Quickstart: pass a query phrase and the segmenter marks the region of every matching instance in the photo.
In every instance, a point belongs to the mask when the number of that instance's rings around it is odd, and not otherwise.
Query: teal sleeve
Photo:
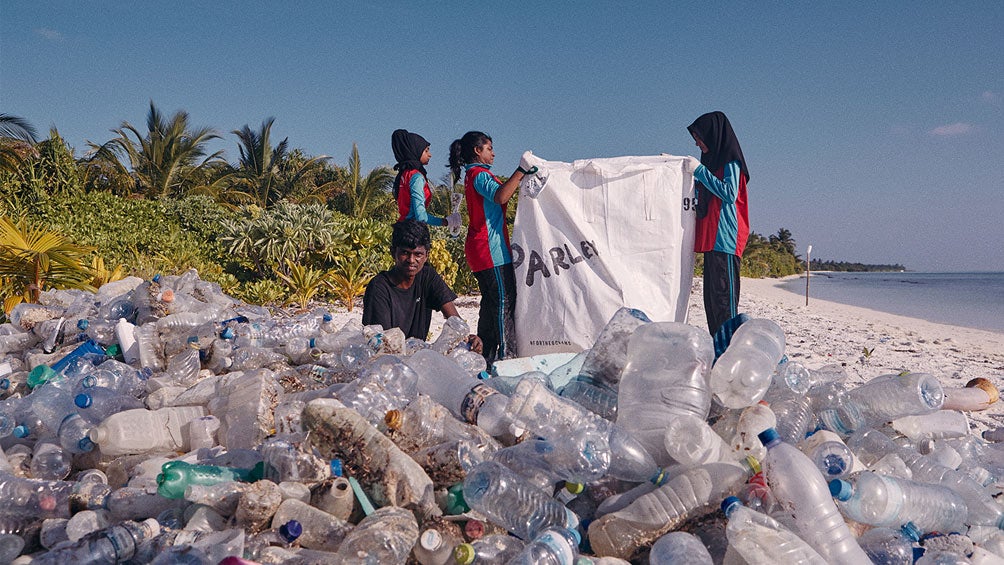
[[[695,179],[700,182],[713,194],[725,202],[735,202],[738,196],[741,170],[739,161],[733,161],[724,166],[724,179],[719,179],[712,174],[710,170],[702,164],[698,166],[694,173]]]
[[[495,194],[501,186],[489,172],[482,171],[474,178],[474,187],[477,192],[485,198],[493,202]]]
[[[409,188],[411,203],[410,209],[407,218],[417,220],[435,226],[440,226],[445,225],[444,219],[434,216],[429,215],[425,206],[425,189],[426,179],[423,175],[416,172],[410,179]]]

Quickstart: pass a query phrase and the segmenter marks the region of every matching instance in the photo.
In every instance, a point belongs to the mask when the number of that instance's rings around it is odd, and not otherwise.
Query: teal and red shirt
[[[397,199],[399,215],[398,220],[413,219],[435,226],[445,225],[445,221],[441,218],[429,215],[426,209],[431,199],[431,189],[425,176],[418,169],[409,169],[402,174]]]
[[[510,238],[505,220],[507,206],[497,204],[493,198],[502,184],[490,171],[490,165],[482,163],[465,164],[465,194],[469,218],[468,230],[465,245],[465,252],[468,264],[473,273],[512,263]]]
[[[695,252],[719,251],[742,257],[749,235],[749,227],[746,182],[746,175],[742,174],[739,160],[728,163],[725,167],[713,173],[703,165],[698,166],[694,173],[695,180],[701,182],[712,195],[708,205],[707,216],[696,218]]]

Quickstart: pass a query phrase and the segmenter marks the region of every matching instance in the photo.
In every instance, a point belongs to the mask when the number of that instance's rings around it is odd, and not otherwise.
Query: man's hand
[[[471,351],[481,354],[483,351],[483,344],[480,338],[477,335],[471,334],[468,337],[467,342],[469,345]]]

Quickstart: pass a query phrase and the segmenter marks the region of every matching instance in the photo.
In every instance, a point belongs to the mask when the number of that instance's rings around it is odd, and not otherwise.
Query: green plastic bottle
[[[180,461],[166,462],[162,467],[162,472],[157,476],[158,494],[169,499],[183,499],[187,487],[191,485],[209,486],[228,481],[253,482],[252,469],[229,468],[211,465],[198,465]]]

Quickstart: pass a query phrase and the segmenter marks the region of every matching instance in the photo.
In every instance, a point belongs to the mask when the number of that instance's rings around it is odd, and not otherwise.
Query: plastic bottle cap
[[[911,521],[905,524],[901,527],[901,531],[906,537],[912,541],[916,542],[920,540],[922,533],[920,529]]]
[[[343,467],[342,460],[338,459],[332,459],[329,464],[329,468],[332,476],[339,477],[343,476]]]
[[[467,504],[463,494],[463,486],[461,482],[450,487],[447,492],[446,513],[450,515],[455,515],[462,514],[471,509]],[[467,524],[471,524],[470,520]]]
[[[77,323],[77,328],[82,331],[86,330],[89,326],[89,321],[86,319],[80,319]]]
[[[89,437],[85,437],[79,440],[77,446],[82,452],[86,453],[92,451],[95,445],[93,441]]]
[[[161,274],[157,273],[158,274],[155,274],[151,280],[154,282],[159,282],[161,278]]]
[[[459,565],[468,565],[474,562],[476,555],[474,547],[470,544],[464,543],[455,547],[453,554],[454,558]]]
[[[395,409],[389,411],[385,414],[384,421],[385,423],[390,430],[399,430],[403,422],[403,416],[402,411]]]
[[[575,541],[576,546],[580,545],[582,541],[582,537],[581,535],[577,530],[573,529],[568,529]]]
[[[109,357],[119,357],[121,354],[121,346],[118,344],[112,344],[105,350],[105,354]]]
[[[486,371],[483,370],[478,373],[477,378],[480,380],[487,380],[491,378],[491,375]]]
[[[10,388],[10,380],[6,378],[2,378],[4,379],[0,379],[0,389],[6,390]]]
[[[838,500],[845,501],[849,499],[853,493],[853,487],[849,482],[841,479],[834,479],[829,482],[829,489],[832,496]]]
[[[722,511],[728,516],[733,511],[734,507],[743,505],[741,501],[738,497],[733,496],[729,496],[722,501],[721,506]]]
[[[331,322],[333,319],[332,315],[329,313],[324,313],[322,317],[323,322]]]
[[[765,447],[774,440],[779,438],[778,432],[773,428],[769,428],[758,434],[758,438]]]
[[[420,535],[419,542],[420,546],[424,549],[431,551],[435,550],[441,546],[443,542],[443,537],[438,530],[430,528],[426,530]]]
[[[464,528],[464,534],[470,539],[478,539],[485,535],[485,531],[486,529],[484,523],[479,520],[474,519],[466,521]]]
[[[51,380],[58,374],[47,365],[42,364],[37,366],[30,371],[27,378],[27,382],[28,386],[33,388]]]
[[[564,486],[565,490],[572,494],[581,494],[584,490],[584,484],[575,482],[566,482]]]
[[[759,461],[755,456],[751,455],[747,455],[745,459],[751,470],[754,475],[762,472],[762,467]]]
[[[12,433],[15,437],[20,438],[24,438],[29,435],[30,431],[26,426],[22,425],[17,425],[14,429]]]
[[[303,529],[301,523],[295,520],[291,520],[280,526],[279,531],[280,535],[288,542],[292,542],[301,536]]]
[[[81,393],[75,396],[74,403],[78,408],[86,408],[90,407],[93,403],[93,399],[91,395],[87,393]]]
[[[233,328],[227,327],[220,333],[220,337],[225,340],[229,340],[234,338],[234,333]]]

